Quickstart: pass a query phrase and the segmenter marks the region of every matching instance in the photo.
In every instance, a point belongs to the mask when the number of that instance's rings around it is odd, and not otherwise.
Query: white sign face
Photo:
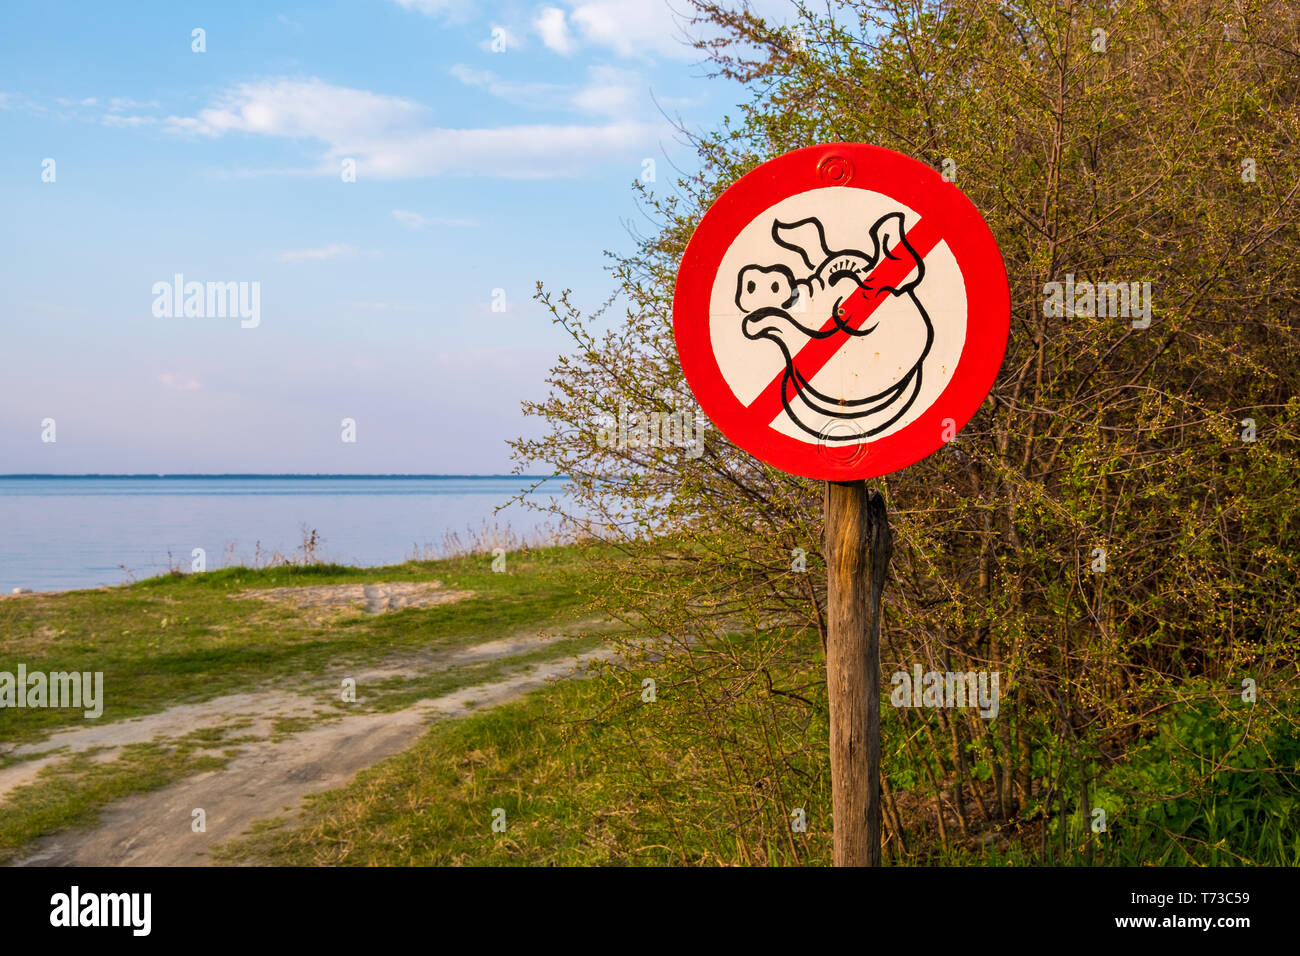
[[[788,196],[756,215],[734,238],[723,257],[709,299],[709,338],[723,379],[741,404],[749,407],[779,379],[785,398],[768,424],[776,432],[809,445],[876,441],[907,428],[935,403],[951,381],[966,342],[967,286],[948,244],[941,240],[922,255],[902,240],[922,219],[916,211],[880,192],[862,188],[821,187]],[[917,259],[903,279],[873,289],[872,271],[886,259]],[[865,292],[872,295],[874,309],[859,329],[833,320],[852,312],[852,298]],[[809,362],[804,347],[825,337],[828,327],[838,347],[828,359]]]
[[[730,186],[706,212],[683,254],[674,293],[674,334],[684,375],[706,415],[729,440],[770,465],[807,478],[848,481],[889,474],[925,458],[953,438],[985,402],[1002,363],[1009,330],[1010,300],[1005,267],[991,231],[972,203],[936,171],[909,157],[868,144],[832,143],[792,151],[758,166]]]

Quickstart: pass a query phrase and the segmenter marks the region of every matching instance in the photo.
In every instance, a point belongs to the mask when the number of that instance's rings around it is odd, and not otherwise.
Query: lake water
[[[269,477],[265,476],[133,477],[0,477],[0,591],[7,593],[16,587],[46,590],[114,585],[166,572],[169,563],[189,571],[194,548],[204,549],[208,571],[232,564],[253,564],[259,550],[264,563],[271,553],[301,554],[302,526],[318,531],[318,559],[361,566],[399,563],[416,554],[434,556],[444,552],[448,534],[458,534],[463,542],[494,528],[536,544],[553,537],[552,522],[545,516],[514,503],[496,514],[493,510],[535,482],[522,477]],[[563,493],[564,482],[549,481],[533,500],[544,503]]]

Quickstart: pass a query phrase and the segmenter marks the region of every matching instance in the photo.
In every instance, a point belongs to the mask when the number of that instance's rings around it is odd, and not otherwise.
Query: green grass
[[[439,721],[411,748],[362,772],[346,787],[310,797],[295,822],[265,821],[250,836],[217,849],[218,861],[306,865],[642,865],[741,861],[725,822],[736,793],[699,785],[689,773],[696,730],[679,737],[680,749],[650,741],[667,701],[638,705],[635,679],[623,687],[599,680],[555,683],[519,701],[456,720]],[[528,630],[559,630],[588,616],[581,554],[572,548],[512,555],[509,574],[492,574],[487,557],[362,570],[335,567],[235,569],[194,577],[156,579],[125,588],[0,602],[0,668],[104,670],[106,677],[105,721],[334,668],[425,656]],[[1091,839],[1078,806],[1041,816],[1000,846],[938,848],[926,825],[907,834],[917,862],[954,865],[1239,864],[1298,865],[1300,857],[1296,780],[1300,778],[1300,744],[1253,711],[1236,708],[1226,714],[1172,710],[1157,731],[1092,781],[1092,805],[1107,808],[1110,830]],[[125,746],[113,761],[97,762],[89,752],[64,758],[9,796],[0,815],[0,863],[41,834],[92,823],[106,804],[219,766],[237,752],[239,723],[192,732],[183,739]],[[286,717],[273,723],[272,738],[292,747],[291,735],[351,709],[385,711],[504,677],[552,657],[583,653],[601,642],[598,634],[576,633],[516,656],[363,682],[355,704],[327,707],[314,718]],[[249,588],[436,579],[478,595],[462,603],[372,616],[323,617],[229,595]],[[829,862],[829,814],[823,756],[815,748],[789,783],[791,801],[808,808],[809,831],[770,859],[817,865]],[[85,726],[79,711],[5,711],[4,739],[23,740],[64,725]],[[921,771],[900,750],[887,768],[899,799],[913,791],[926,800]],[[667,660],[655,664],[663,688],[678,686]],[[753,655],[753,636],[733,635],[738,656]],[[491,828],[497,808],[507,814],[504,834]],[[1229,756],[1224,770],[1202,779]],[[1294,700],[1276,704],[1293,713]],[[1045,826],[1047,853],[1038,844]]]
[[[580,552],[572,547],[512,553],[508,573],[490,572],[490,557],[456,559],[363,570],[330,565],[255,570],[236,568],[194,576],[167,575],[125,587],[0,601],[0,670],[15,671],[20,662],[31,671],[79,670],[104,672],[104,711],[97,723],[124,719],[233,692],[290,681],[309,684],[324,670],[409,661],[417,670],[429,656],[520,633],[554,630],[559,638],[512,657],[463,664],[363,683],[357,703],[327,707],[312,717],[281,717],[271,725],[271,740],[292,747],[291,735],[347,712],[396,710],[417,700],[500,679],[551,658],[581,653],[602,640],[582,623],[588,614]],[[126,745],[110,760],[95,760],[96,750],[62,757],[0,800],[0,862],[14,858],[32,839],[64,829],[95,824],[100,809],[121,798],[170,785],[195,772],[220,768],[249,738],[230,734],[251,721],[244,719],[223,727],[196,729],[182,738]],[[337,614],[231,597],[254,588],[439,580],[447,590],[472,590],[476,596],[457,603],[371,615]],[[13,744],[38,739],[57,729],[88,726],[80,708],[25,708],[0,711],[0,743]],[[0,769],[32,758],[0,755]]]
[[[9,862],[36,836],[96,822],[100,808],[125,797],[161,787],[190,774],[224,767],[227,757],[204,752],[211,748],[223,748],[236,741],[224,739],[221,729],[207,729],[185,737],[172,744],[140,743],[124,746],[115,760],[99,762],[94,759],[97,751],[85,751],[42,769],[34,782],[14,789],[7,795],[0,819],[0,863]]]
[[[675,769],[697,758],[688,752],[663,750],[650,743],[645,730],[664,717],[665,700],[643,703],[639,680],[623,688],[600,676],[590,680],[555,682],[517,701],[459,719],[435,724],[414,746],[358,774],[347,786],[307,797],[301,812],[292,818],[264,821],[249,836],[217,847],[212,856],[219,862],[282,865],[434,866],[453,865],[673,865],[736,861],[735,838],[722,824],[722,810],[735,796],[723,789],[698,788],[689,780],[675,781]],[[677,805],[690,805],[690,820],[669,819],[646,786],[645,768],[666,783]],[[817,830],[797,838],[807,862],[824,862],[830,851],[825,819]],[[662,688],[676,687],[676,666],[662,658],[653,663]],[[493,811],[505,810],[506,832],[493,832]]]
[[[218,847],[214,857],[225,862],[282,865],[424,866],[429,865],[653,865],[741,861],[718,828],[729,793],[698,787],[676,805],[690,811],[673,819],[659,809],[639,770],[670,783],[686,754],[628,745],[644,722],[660,720],[659,704],[614,706],[610,683],[599,680],[556,683],[519,701],[433,727],[415,746],[364,771],[345,787],[309,797],[295,821],[266,821],[247,837]],[[1152,743],[1135,747],[1094,788],[1094,805],[1109,804],[1109,832],[1094,836],[1091,858],[1085,851],[1083,814],[1048,817],[1048,853],[1038,846],[1041,823],[1009,833],[1003,846],[938,848],[932,834],[908,831],[910,846],[929,842],[930,851],[908,861],[891,855],[891,862],[948,865],[1297,865],[1300,861],[1300,822],[1295,781],[1300,778],[1300,743],[1284,733],[1267,733],[1242,746],[1236,719],[1188,709],[1171,714]],[[809,831],[799,838],[802,864],[829,863],[829,792],[801,793],[799,803],[808,807]],[[1231,766],[1201,785],[1197,777],[1231,745]],[[492,814],[497,807],[506,811],[506,832],[492,832]],[[1062,826],[1070,828],[1067,853],[1057,849]],[[901,772],[893,778],[899,796],[911,789]],[[673,680],[659,662],[664,687]]]
[[[436,724],[415,746],[359,774],[349,786],[308,797],[298,826],[289,829],[283,820],[265,821],[248,838],[216,848],[213,855],[218,862],[251,862],[281,865],[582,865],[675,862],[664,848],[627,849],[619,818],[634,807],[607,801],[601,774],[605,755],[603,731],[597,726],[579,730],[562,715],[598,706],[597,682],[558,682],[521,700],[460,719]],[[493,833],[491,815],[497,807],[506,811],[506,832]]]
[[[577,637],[555,640],[530,651],[499,659],[460,665],[411,677],[396,677],[367,683],[355,704],[334,703],[341,709],[361,708],[376,711],[391,711],[404,708],[422,699],[438,697],[466,687],[499,681],[548,660],[583,653],[599,646],[606,639],[599,633],[588,633]]]
[[[508,573],[492,573],[489,557],[471,557],[357,570],[336,565],[279,567],[259,570],[235,568],[195,575],[167,575],[124,587],[0,601],[0,671],[15,672],[20,662],[30,671],[103,671],[105,707],[100,721],[116,721],[293,677],[406,652],[456,648],[525,630],[555,627],[582,618],[586,604],[580,552],[574,547],[512,553]],[[373,615],[326,617],[263,601],[234,599],[231,595],[256,588],[440,580],[448,590],[472,590],[476,596],[461,602]],[[85,726],[80,710],[69,708],[5,709],[0,739],[9,743],[36,739],[65,726]]]

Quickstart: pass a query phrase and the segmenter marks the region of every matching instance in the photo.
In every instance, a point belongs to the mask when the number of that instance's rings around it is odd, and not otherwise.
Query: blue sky
[[[297,7],[258,3],[48,3],[10,7],[0,39],[0,318],[0,472],[231,472],[486,473],[510,470],[506,439],[537,428],[520,415],[519,400],[544,396],[543,375],[567,342],[531,298],[536,281],[574,289],[578,303],[595,307],[612,289],[602,252],[631,248],[624,222],[640,218],[630,184],[654,161],[657,189],[672,189],[673,166],[694,165],[660,110],[700,129],[713,128],[743,95],[734,85],[704,78],[697,53],[682,44],[683,24],[661,0],[488,4],[465,0],[339,0]],[[186,281],[259,283],[259,324],[246,329],[237,317],[158,317],[153,286],[178,274]],[[340,441],[342,418],[356,420],[356,443]],[[40,440],[46,418],[56,421],[55,443]],[[504,290],[504,311],[493,311],[494,290]],[[204,52],[194,52],[194,29],[203,29]],[[355,182],[343,181],[346,161],[355,163]],[[786,3],[765,5],[783,21]]]

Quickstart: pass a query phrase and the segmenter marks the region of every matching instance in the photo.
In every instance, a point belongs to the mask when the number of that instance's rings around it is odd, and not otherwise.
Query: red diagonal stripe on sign
[[[849,338],[848,332],[839,329],[837,334],[810,339],[794,357],[795,366],[808,382],[824,367]],[[783,410],[781,392],[785,367],[747,407],[755,416],[754,421],[771,423]],[[866,281],[873,290],[896,286],[905,280],[916,266],[909,259],[886,259],[873,269]],[[932,216],[923,219],[906,234],[906,240],[922,261],[942,240],[940,225]],[[880,292],[873,296],[853,295],[844,304],[844,324],[853,329],[860,329],[883,300],[892,293]],[[837,328],[833,317],[828,317],[819,331],[824,333]]]

